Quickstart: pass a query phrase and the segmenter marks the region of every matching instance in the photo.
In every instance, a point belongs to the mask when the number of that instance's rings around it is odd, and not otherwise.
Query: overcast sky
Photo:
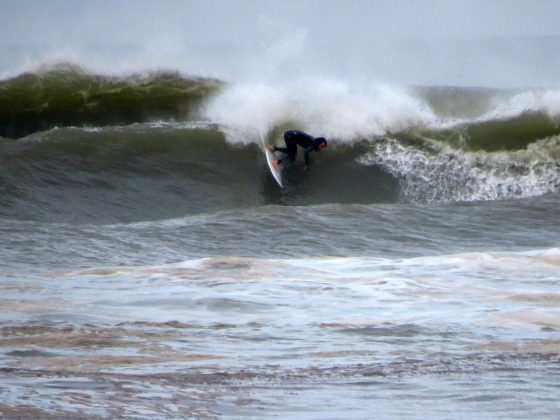
[[[434,79],[446,76],[449,83],[492,83],[499,72],[511,70],[507,84],[534,83],[554,83],[559,70],[560,1],[546,0],[165,0],[0,0],[0,46],[41,47],[46,51],[77,51],[76,56],[83,60],[83,50],[95,46],[100,57],[90,57],[93,66],[103,58],[117,64],[119,60],[131,57],[122,51],[127,45],[143,51],[146,59],[160,59],[160,66],[173,66],[174,60],[181,71],[187,55],[195,72],[230,66],[232,74],[241,72],[241,66],[231,57],[220,57],[220,50],[205,49],[201,46],[220,44],[241,48],[260,47],[260,55],[277,54],[319,65],[334,72],[363,73],[363,67],[374,66],[381,77],[398,77],[411,82],[445,82],[445,80],[428,80],[431,71]],[[17,63],[22,57],[9,57],[5,51],[0,62],[0,70],[8,71],[9,62]],[[488,69],[484,74],[472,76],[473,70],[483,66]],[[254,59],[237,54],[237,61]],[[292,56],[285,52],[294,49]],[[137,62],[144,59],[135,55]]]
[[[560,2],[553,0],[298,0],[70,0],[1,0],[0,5],[0,29],[3,42],[18,43],[22,42],[59,43],[86,42],[138,42],[163,34],[180,35],[197,42],[216,42],[245,41],[257,35],[259,18],[264,17],[280,24],[287,24],[308,30],[316,38],[352,40],[356,42],[373,37],[450,37],[471,38],[475,37],[560,34]]]

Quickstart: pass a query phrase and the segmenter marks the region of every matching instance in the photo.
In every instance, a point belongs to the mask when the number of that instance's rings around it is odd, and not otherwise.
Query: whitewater
[[[285,418],[512,418],[555,418],[558,412],[560,265],[560,90],[553,88],[493,88],[404,85],[312,75],[291,78],[249,77],[242,80],[222,80],[211,74],[188,74],[174,70],[103,73],[78,62],[54,62],[28,68],[0,79],[0,373],[0,413],[3,417],[158,418],[274,417]],[[281,142],[284,129],[300,129],[329,139],[329,149],[312,155],[311,169],[302,171],[302,156],[284,172],[285,187],[280,189],[270,175],[261,146]]]

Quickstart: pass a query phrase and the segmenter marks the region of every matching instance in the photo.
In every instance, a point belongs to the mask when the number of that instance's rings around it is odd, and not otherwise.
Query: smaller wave
[[[560,91],[539,89],[527,90],[502,90],[478,88],[428,87],[413,90],[432,108],[438,118],[435,122],[420,128],[420,136],[443,142],[453,147],[471,151],[483,150],[491,152],[496,151],[525,149],[528,145],[544,138],[560,135]],[[404,136],[412,134],[408,129]]]
[[[499,89],[475,87],[429,86],[419,86],[411,88],[412,93],[424,102],[439,116],[445,119],[471,121],[477,120],[481,122],[485,121],[511,119],[528,112],[545,112],[549,117],[554,118],[560,116],[560,90],[556,89]]]
[[[543,109],[533,111],[527,111],[509,118],[498,118],[494,119],[484,116],[470,120],[464,120],[444,122],[421,130],[416,130],[420,137],[442,142],[450,146],[461,149],[471,151],[483,150],[488,152],[510,150],[520,150],[525,148],[530,144],[545,138],[560,135],[560,125],[558,120],[550,117]],[[406,136],[414,133],[410,131],[402,133]]]
[[[491,110],[485,114],[482,118],[488,120],[505,119],[509,119],[528,112],[543,112],[551,118],[555,118],[560,116],[560,90],[534,90],[530,91],[525,91],[517,93],[506,100],[500,102],[496,102]]]
[[[469,152],[449,148],[440,143],[425,144],[424,147],[409,145],[392,138],[377,141],[372,145],[371,150],[359,159],[360,163],[367,165],[379,165],[400,180],[401,193],[406,201],[419,202],[444,202],[490,200],[497,200],[532,197],[560,190],[560,137],[556,136],[532,143],[525,150],[494,152],[479,151]]]

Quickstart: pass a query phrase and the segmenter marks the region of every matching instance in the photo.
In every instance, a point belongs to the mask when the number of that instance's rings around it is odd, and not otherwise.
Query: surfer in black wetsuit
[[[269,145],[269,150],[272,152],[281,152],[287,155],[281,159],[275,160],[272,162],[276,168],[277,166],[289,162],[294,162],[297,154],[297,147],[298,145],[304,148],[305,170],[310,164],[310,160],[309,155],[311,151],[320,151],[328,146],[325,138],[321,137],[316,138],[304,132],[296,130],[292,130],[284,132],[284,140],[286,144],[286,147],[278,147],[274,145]]]

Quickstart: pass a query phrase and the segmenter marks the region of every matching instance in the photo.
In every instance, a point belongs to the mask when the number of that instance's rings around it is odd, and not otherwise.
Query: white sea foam
[[[393,139],[379,141],[373,144],[370,151],[360,159],[361,163],[368,165],[379,165],[400,179],[404,198],[411,201],[460,201],[493,200],[530,197],[556,191],[560,188],[560,170],[558,165],[560,137],[552,137],[529,145],[527,149],[507,152],[467,152],[451,149],[441,145],[433,150],[405,145]]]

